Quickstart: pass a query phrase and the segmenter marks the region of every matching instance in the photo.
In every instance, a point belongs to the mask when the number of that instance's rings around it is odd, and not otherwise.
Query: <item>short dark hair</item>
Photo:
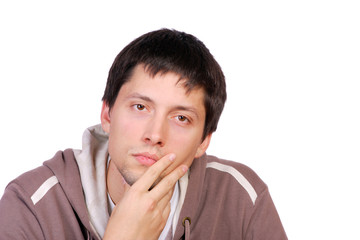
[[[203,139],[209,134],[215,131],[226,100],[226,89],[225,78],[221,68],[207,48],[202,42],[192,35],[174,30],[166,29],[159,30],[147,33],[134,40],[123,49],[117,56],[109,72],[106,88],[102,99],[108,106],[110,110],[112,108],[122,85],[130,79],[134,67],[140,64],[144,65],[154,77],[159,72],[173,72],[179,74],[181,79],[186,81],[185,86],[189,92],[194,88],[203,88],[205,93],[204,102],[206,113],[205,125],[203,135]]]

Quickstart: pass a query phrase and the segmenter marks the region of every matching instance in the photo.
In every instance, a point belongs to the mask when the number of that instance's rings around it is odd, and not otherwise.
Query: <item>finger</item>
[[[170,204],[171,197],[172,199],[173,191],[174,190],[172,190],[168,192],[163,198],[158,201],[158,205],[159,209],[164,209],[169,202]]]
[[[153,199],[157,199],[159,200],[163,198],[166,194],[174,188],[174,186],[179,179],[183,176],[184,176],[188,169],[189,168],[185,165],[181,165],[175,169],[160,181],[149,193]]]
[[[163,212],[163,219],[167,220],[170,214],[171,210],[171,205],[169,201],[168,203],[165,207],[164,211]]]
[[[151,166],[150,166],[144,174],[137,180],[133,186],[135,188],[139,188],[142,190],[148,191],[148,190],[154,183],[159,177],[173,162],[175,158],[175,154],[171,153],[171,154],[166,155]]]

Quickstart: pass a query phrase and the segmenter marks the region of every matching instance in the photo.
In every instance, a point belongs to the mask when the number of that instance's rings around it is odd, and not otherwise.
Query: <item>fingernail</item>
[[[183,172],[187,172],[188,168],[187,166],[183,165],[182,168]]]
[[[174,160],[176,156],[175,154],[171,154],[169,157],[170,162],[171,161],[175,161]]]

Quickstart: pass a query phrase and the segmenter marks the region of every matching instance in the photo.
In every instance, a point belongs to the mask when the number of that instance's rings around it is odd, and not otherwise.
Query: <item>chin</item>
[[[124,179],[127,184],[131,186],[142,176],[140,175],[141,176],[136,176],[136,175],[127,171],[120,171],[120,172]]]

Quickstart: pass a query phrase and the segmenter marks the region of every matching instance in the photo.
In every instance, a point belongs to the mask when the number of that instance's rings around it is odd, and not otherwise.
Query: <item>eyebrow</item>
[[[126,99],[133,99],[131,98],[141,99],[145,101],[153,103],[154,102],[151,98],[138,93],[134,93],[126,97]]]
[[[171,110],[176,111],[185,111],[193,113],[196,117],[197,118],[199,118],[200,117],[196,108],[190,106],[178,105],[177,105],[171,108],[173,109]],[[154,101],[149,97],[136,92],[131,94],[125,99],[139,99],[143,100],[147,102],[154,103]]]
[[[172,109],[177,110],[190,112],[194,114],[196,118],[199,118],[199,115],[196,109],[197,108],[190,107],[180,105],[176,106]]]

